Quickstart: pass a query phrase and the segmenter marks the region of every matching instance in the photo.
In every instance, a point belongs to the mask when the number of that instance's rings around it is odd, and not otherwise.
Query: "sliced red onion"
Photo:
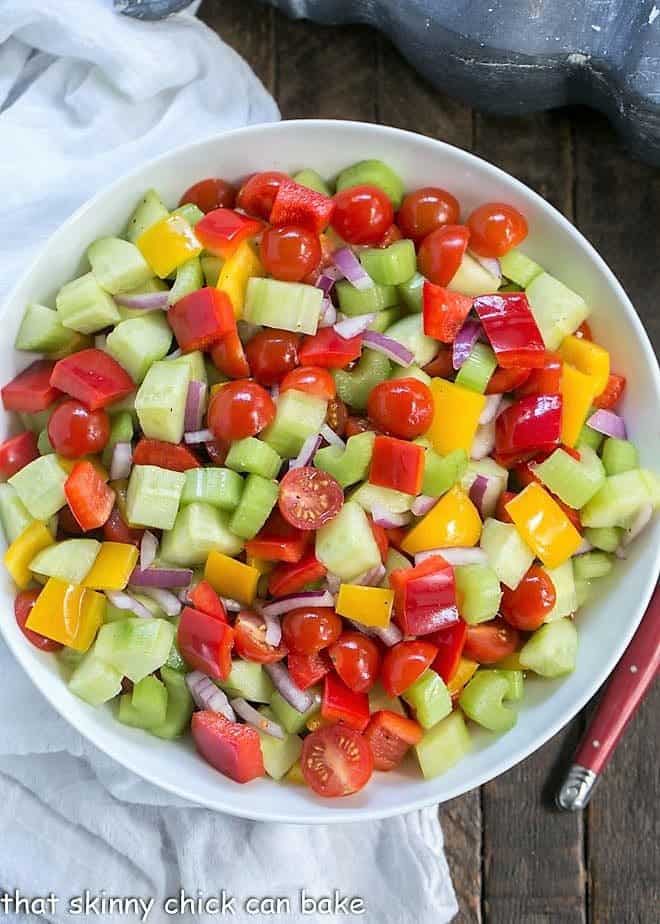
[[[372,586],[378,586],[386,575],[386,571],[385,566],[381,563],[377,565],[353,579],[350,583],[354,585],[374,587]]]
[[[592,551],[594,547],[586,538],[582,537],[580,544],[573,555],[577,556],[582,555]]]
[[[471,449],[470,454],[471,459],[476,460],[484,459],[492,453],[495,447],[495,419],[486,424],[480,425],[477,429]]]
[[[395,622],[390,622],[387,627],[373,627],[373,634],[380,639],[380,641],[388,647],[392,647],[403,639],[403,633]]]
[[[221,600],[227,612],[234,612],[238,613],[243,609],[242,604],[238,601],[231,598],[221,597]]]
[[[176,594],[179,600],[185,605],[189,604],[191,602],[190,597],[190,587],[187,588],[179,589]]]
[[[242,344],[244,345],[260,330],[259,325],[256,325],[241,319],[237,321],[237,331]]]
[[[280,620],[278,616],[274,616],[270,612],[266,613],[263,612],[263,606],[259,606],[259,612],[263,619],[265,627],[265,642],[272,647],[278,647],[282,639],[282,629]]]
[[[337,447],[345,450],[345,443],[339,435],[326,423],[322,425],[319,432],[322,438],[330,445],[338,446]]]
[[[155,560],[158,552],[158,540],[155,535],[148,530],[144,531],[140,544],[140,553],[139,566],[141,570],[149,568]]]
[[[108,591],[104,592],[112,604],[118,609],[127,611],[132,613],[139,618],[152,618],[152,614],[146,606],[126,592],[120,591]]]
[[[305,607],[334,607],[334,599],[331,593],[327,590],[320,591],[303,591],[281,597],[271,603],[265,604],[259,609],[265,620],[268,616],[281,616],[293,610]]]
[[[278,400],[280,392],[280,388],[278,384],[275,384],[270,387],[270,392],[272,400],[276,402]]]
[[[169,291],[164,290],[162,291],[134,294],[119,294],[114,296],[116,303],[124,307],[132,309],[139,309],[147,311],[160,310],[166,310],[168,306]]]
[[[211,430],[207,429],[185,432],[183,438],[185,443],[192,445],[213,441],[215,437]]]
[[[129,581],[131,585],[139,587],[172,588],[188,587],[192,581],[193,573],[192,569],[153,567],[145,569],[135,568],[131,574]]]
[[[184,431],[188,432],[201,430],[204,413],[207,388],[206,383],[194,380],[189,383],[186,402],[184,418]]]
[[[494,258],[483,257],[470,250],[468,250],[469,255],[483,267],[489,274],[498,279],[501,279],[502,275],[500,261]]]
[[[193,671],[185,675],[185,680],[196,706],[202,710],[206,710],[222,714],[230,721],[236,721],[236,716],[224,691],[218,688],[208,676],[198,671]]]
[[[468,358],[481,332],[481,325],[479,321],[469,318],[463,324],[454,341],[452,359],[454,369],[458,370]]]
[[[408,367],[413,363],[414,355],[411,350],[392,338],[387,337],[383,334],[377,331],[367,330],[363,336],[363,345],[382,353],[394,362],[404,367]]]
[[[325,297],[328,296],[338,278],[342,275],[336,267],[326,267],[320,274],[314,285],[322,290]]]
[[[319,328],[330,327],[334,325],[337,319],[337,312],[335,307],[329,298],[325,297],[322,302],[322,306],[319,321]]]
[[[117,442],[113,448],[110,467],[109,476],[110,481],[125,479],[129,477],[132,466],[132,446],[130,442]]]
[[[320,433],[316,433],[309,436],[304,442],[297,457],[289,462],[289,469],[295,469],[307,466],[311,461],[318,448],[320,447],[322,440]]]
[[[328,591],[334,596],[338,593],[342,582],[340,578],[335,574],[328,572],[326,576],[325,582],[327,586]]]
[[[312,694],[307,691],[300,689],[291,677],[285,665],[281,661],[268,664],[264,664],[264,668],[275,686],[283,698],[298,712],[303,713],[309,710],[314,702]]]
[[[240,717],[248,724],[254,727],[258,730],[273,737],[284,740],[286,736],[285,732],[279,724],[274,721],[269,719],[248,703],[245,699],[239,697],[231,700],[230,704],[236,714]]]
[[[626,428],[624,420],[618,415],[611,410],[603,409],[598,409],[587,421],[587,425],[593,429],[607,436],[622,439],[626,439]]]
[[[397,528],[407,525],[410,521],[411,517],[411,513],[394,513],[384,506],[376,502],[372,505],[371,514],[374,523],[385,528]]]
[[[374,282],[350,248],[345,247],[335,251],[332,255],[333,262],[347,280],[356,288],[360,290],[368,289],[374,287]]]
[[[411,506],[411,513],[416,516],[423,516],[427,513],[434,507],[438,500],[438,497],[432,497],[428,495],[421,494],[416,497]]]
[[[468,493],[470,498],[477,508],[483,520],[491,516],[495,513],[498,500],[504,489],[504,485],[502,479],[498,477],[492,477],[479,474],[473,481]]]
[[[179,615],[182,608],[182,602],[175,594],[162,588],[152,587],[141,587],[141,592],[155,601],[163,609],[167,616],[172,617]]]
[[[334,324],[332,329],[343,339],[350,339],[363,333],[367,330],[375,318],[375,312],[366,314],[349,317]]]
[[[94,338],[94,348],[101,350],[105,350],[107,343],[107,335],[103,334],[97,334]]]
[[[495,414],[495,420],[509,407],[514,403],[512,399],[503,397],[497,410]]]
[[[175,360],[180,358],[184,354],[180,348],[173,351],[166,356],[166,360]]]
[[[627,559],[627,547],[623,546],[624,545],[620,545],[616,548],[614,553],[617,559],[623,560]]]
[[[653,505],[649,503],[642,506],[636,515],[630,526],[624,533],[621,540],[621,545],[626,548],[644,529],[650,521],[653,515],[654,509]]]
[[[486,395],[486,403],[479,419],[479,424],[484,425],[488,424],[495,419],[503,397],[501,394]]]
[[[440,548],[417,553],[415,556],[415,565],[431,557],[439,555],[446,561],[453,566],[475,564],[488,564],[488,558],[484,550],[479,547],[454,547],[450,548]]]

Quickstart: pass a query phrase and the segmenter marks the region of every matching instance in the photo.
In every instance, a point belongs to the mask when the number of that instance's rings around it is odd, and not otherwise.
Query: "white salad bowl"
[[[190,183],[210,175],[236,180],[257,170],[276,169],[292,172],[308,166],[329,177],[358,160],[377,157],[387,162],[401,175],[408,189],[432,184],[448,188],[460,200],[464,216],[480,202],[496,200],[510,202],[526,215],[531,232],[522,249],[582,296],[593,309],[589,321],[599,342],[612,352],[613,368],[628,376],[622,411],[645,466],[657,465],[660,374],[654,353],[637,314],[616,278],[588,242],[559,212],[520,182],[476,156],[430,138],[382,126],[351,122],[310,120],[249,127],[180,148],[123,177],[84,205],[54,234],[7,299],[3,308],[0,359],[3,383],[29,363],[30,357],[13,349],[14,338],[27,302],[52,304],[57,289],[82,269],[81,258],[88,244],[100,236],[119,233],[145,189],[153,186],[172,207]],[[451,799],[501,774],[546,742],[579,711],[605,680],[635,632],[657,580],[660,560],[660,518],[655,519],[608,578],[598,583],[598,592],[576,617],[580,642],[575,672],[558,681],[529,677],[515,728],[501,737],[472,728],[474,746],[470,754],[441,777],[425,781],[412,759],[399,772],[377,773],[364,791],[345,799],[323,800],[304,787],[278,784],[266,778],[242,786],[219,774],[195,753],[191,740],[164,741],[118,723],[110,708],[93,709],[68,691],[54,658],[28,645],[11,615],[15,590],[4,568],[0,582],[3,616],[0,627],[7,644],[42,694],[61,715],[100,749],[150,782],[192,801],[229,814],[258,820],[304,823],[348,822],[386,817]],[[0,419],[0,438],[5,438],[13,426],[8,414]]]

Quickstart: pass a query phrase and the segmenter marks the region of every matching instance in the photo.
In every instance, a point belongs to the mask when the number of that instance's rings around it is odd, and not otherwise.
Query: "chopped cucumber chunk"
[[[332,475],[343,488],[347,487],[366,478],[369,470],[375,437],[375,433],[368,431],[354,435],[347,440],[345,448],[331,445],[317,451],[313,459],[314,466]]]
[[[210,254],[202,253],[199,258],[205,283],[206,285],[216,287],[224,261],[218,256]]]
[[[221,467],[210,467],[189,469],[184,474],[185,480],[181,498],[181,506],[197,502],[209,504],[222,510],[234,510],[239,503],[243,487],[243,480],[237,473]]]
[[[493,732],[502,733],[509,731],[517,723],[517,713],[503,705],[503,699],[509,699],[511,688],[509,680],[504,672],[500,671],[479,669],[463,690],[459,699],[459,704],[464,713],[473,721]]]
[[[620,474],[635,469],[639,467],[639,455],[637,449],[633,443],[627,440],[610,437],[603,442],[601,457],[605,472],[609,476]]]
[[[290,734],[298,734],[305,730],[308,719],[319,712],[320,707],[318,696],[307,711],[302,713],[293,708],[281,695],[277,690],[273,695],[270,704],[275,720]]]
[[[531,670],[542,676],[552,678],[572,672],[575,667],[578,643],[578,636],[573,622],[565,617],[552,622],[543,624],[529,639],[520,651],[520,661],[524,669]]]
[[[467,358],[459,370],[455,380],[456,384],[482,394],[485,393],[488,383],[497,365],[497,360],[491,347],[481,342],[476,342]]]
[[[67,474],[60,465],[55,454],[41,456],[29,463],[10,478],[8,482],[16,491],[18,496],[31,516],[39,520],[46,521],[60,510],[66,503],[64,491],[64,485],[67,479]]]
[[[580,518],[584,527],[617,526],[633,515],[643,506],[651,501],[651,497],[648,485],[640,469],[635,469],[607,477],[601,488],[580,511]]]
[[[553,569],[544,569],[551,580],[555,590],[555,603],[553,608],[546,614],[544,622],[551,622],[563,617],[572,615],[578,609],[578,601],[577,597],[572,562],[570,558],[561,565]]]
[[[99,658],[135,683],[162,667],[168,658],[174,636],[174,626],[164,619],[144,619],[131,617],[121,621],[101,625],[94,648],[95,653]]]
[[[492,275],[474,258],[466,252],[463,257],[458,269],[448,285],[449,289],[466,295],[477,296],[497,292],[500,284],[500,278]]]
[[[103,451],[102,460],[103,465],[107,468],[110,466],[114,448],[117,443],[131,443],[134,434],[133,417],[129,411],[121,411],[111,416],[111,427],[109,439]]]
[[[172,214],[181,216],[186,221],[193,227],[204,217],[204,213],[198,206],[193,203],[185,203],[173,210]]]
[[[422,300],[423,294],[423,286],[426,278],[417,272],[408,280],[398,286],[398,293],[403,304],[408,311],[418,313],[422,311],[423,304]]]
[[[485,476],[489,482],[482,497],[481,508],[484,516],[489,517],[495,514],[498,500],[507,487],[509,473],[506,469],[496,463],[493,459],[487,457],[480,460],[470,460],[461,479],[461,488],[468,494],[473,483],[479,474]]]
[[[421,315],[415,314],[404,317],[386,330],[385,335],[389,338],[395,340],[413,353],[413,362],[421,367],[426,366],[436,355],[438,348],[437,341],[424,334]]]
[[[452,712],[451,696],[443,680],[436,672],[429,668],[410,686],[403,692],[402,697],[414,711],[416,719],[423,728],[429,729]]]
[[[138,682],[134,687],[132,692],[131,703],[134,709],[143,716],[149,728],[162,724],[166,718],[168,694],[166,686],[154,675],[149,675]]]
[[[244,539],[251,539],[258,533],[267,520],[277,501],[279,494],[279,486],[277,482],[250,473],[246,479],[240,501],[230,520],[230,529],[236,535]]]
[[[34,521],[14,487],[8,483],[0,483],[0,523],[8,546]]]
[[[413,241],[408,239],[399,240],[384,248],[368,248],[360,252],[360,260],[368,275],[378,284],[389,286],[394,286],[402,284],[412,278],[416,271],[416,253]]]
[[[271,479],[276,477],[282,465],[282,459],[272,447],[262,440],[252,437],[248,437],[233,442],[225,461],[225,465],[236,472],[250,473]]]
[[[30,304],[27,308],[16,336],[15,347],[20,350],[48,353],[54,353],[67,348],[75,334],[61,323],[61,318],[57,311],[39,304]]]
[[[305,334],[316,334],[321,311],[323,295],[321,289],[306,284],[253,276],[247,282],[243,319],[250,323]]]
[[[385,286],[376,284],[366,289],[358,289],[346,280],[340,280],[335,285],[335,291],[338,298],[340,310],[347,316],[357,316],[372,313],[378,313],[388,308],[398,305],[398,295],[396,289],[392,286]]]
[[[569,506],[578,509],[582,507],[590,500],[603,484],[605,480],[605,470],[595,451],[584,445],[581,450],[581,460],[577,460],[559,447],[546,459],[532,468],[539,480]]]
[[[362,507],[352,500],[346,502],[334,519],[319,529],[316,534],[315,547],[316,558],[331,572],[345,582],[349,582],[354,578],[379,564],[381,560],[379,550],[374,538],[370,524]]]
[[[170,564],[184,567],[204,564],[210,551],[216,550],[226,555],[235,556],[242,551],[244,541],[231,529],[229,512],[206,503],[192,502],[181,508],[171,528],[163,534],[160,551],[161,558]]]
[[[584,446],[587,446],[595,452],[599,451],[604,439],[604,435],[591,428],[585,423],[582,428],[577,439],[576,447],[580,452]]]
[[[371,185],[380,188],[390,199],[395,210],[399,208],[403,198],[404,188],[403,181],[388,165],[378,159],[371,159],[358,162],[342,171],[337,177],[336,186],[337,191],[360,185]]]
[[[370,689],[368,694],[370,713],[372,714],[378,711],[386,710],[401,715],[407,715],[398,695],[393,697],[385,691],[380,682],[378,682]]]
[[[37,441],[37,447],[40,455],[47,455],[53,453],[54,449],[49,438],[47,429],[43,429],[39,435]]]
[[[489,517],[484,523],[479,546],[486,552],[491,567],[501,582],[511,589],[515,589],[518,585],[534,560],[534,554],[524,541],[513,524],[508,524]]]
[[[134,525],[153,527],[166,530],[171,529],[175,521],[185,480],[184,473],[172,471],[151,465],[135,465],[131,471],[126,498],[126,509],[129,522]]]
[[[203,287],[204,285],[204,279],[201,262],[199,257],[193,257],[177,269],[175,281],[173,286],[168,295],[168,301],[171,306],[185,296]]]
[[[89,704],[96,707],[112,699],[121,691],[123,674],[118,670],[100,659],[93,648],[83,656],[74,669],[68,681],[68,688],[75,695]]]
[[[231,670],[227,679],[223,681],[218,681],[218,685],[225,691],[230,698],[241,697],[248,701],[267,704],[271,702],[275,692],[272,682],[260,663],[237,659],[233,659]]]
[[[200,351],[194,351],[184,354],[175,359],[167,359],[167,362],[171,362],[177,366],[182,366],[188,370],[190,381],[197,381],[207,383],[207,376],[205,358],[205,354]]]
[[[190,378],[190,365],[164,360],[151,364],[137,392],[135,399],[135,407],[141,427],[146,437],[174,443],[181,442],[184,430],[185,409]]]
[[[427,779],[431,779],[444,773],[461,760],[469,751],[471,747],[471,739],[461,712],[456,710],[428,730],[420,742],[415,746],[415,750],[423,776]]]
[[[136,289],[128,292],[122,293],[122,296],[133,295],[139,295],[152,293],[166,291],[168,287],[164,282],[156,277],[152,277],[150,280]],[[145,317],[145,309],[131,308],[118,304],[117,306],[121,321]]]
[[[162,724],[152,728],[150,733],[165,739],[172,739],[180,736],[186,731],[189,725],[193,710],[193,701],[183,674],[164,665],[160,670],[161,678],[167,689],[168,696],[167,703],[167,710],[165,720]]]
[[[299,758],[302,750],[302,740],[297,734],[289,734],[283,739],[276,738],[257,729],[259,735],[265,772],[272,778],[276,780],[282,779]],[[277,721],[271,709],[264,705],[259,711],[268,719]]]
[[[439,497],[447,491],[463,478],[468,467],[468,459],[466,451],[462,449],[453,450],[445,456],[441,456],[431,446],[426,446],[424,474],[422,489],[422,493],[435,497]],[[424,445],[424,442],[419,440],[414,441]]]
[[[410,560],[404,555],[394,548],[389,547],[385,563],[386,573],[380,586],[386,588],[390,586],[389,577],[393,570],[409,569],[413,567]]]
[[[160,312],[152,312],[141,317],[120,322],[108,336],[105,349],[129,374],[138,385],[142,382],[153,363],[164,358],[170,349],[172,338],[172,331],[165,316]]]
[[[498,611],[502,594],[499,579],[493,569],[486,565],[473,564],[456,566],[454,570],[455,577],[458,609],[462,619],[470,625],[474,625],[494,618]]]
[[[622,534],[622,529],[615,527],[587,527],[584,531],[584,538],[596,548],[605,552],[613,553],[618,547],[620,543]]]
[[[56,307],[62,326],[84,334],[94,333],[120,321],[120,315],[113,299],[98,283],[93,273],[90,272],[65,284],[59,291],[56,297]]]
[[[366,409],[368,397],[375,385],[389,377],[391,369],[391,364],[388,358],[377,351],[365,348],[358,362],[350,371],[341,369],[333,370],[338,397],[351,407],[357,410],[362,410]]]
[[[84,579],[91,568],[101,547],[101,543],[94,539],[69,539],[47,547],[37,554],[30,563],[29,569],[43,576],[54,577],[71,584],[80,584]]]
[[[168,210],[155,190],[149,189],[146,193],[129,219],[125,237],[134,244],[143,232],[169,214]]]
[[[612,556],[602,551],[591,551],[573,558],[573,568],[575,579],[588,581],[597,578],[605,576],[612,570],[614,562]]]
[[[392,514],[399,514],[409,511],[415,498],[411,495],[393,489],[374,485],[366,481],[353,492],[350,499],[361,506],[365,511],[371,513],[375,504],[382,507]]]
[[[514,248],[499,258],[501,270],[505,277],[525,289],[535,277],[544,272],[543,268],[538,264],[519,250]]]
[[[325,420],[327,409],[327,402],[321,398],[293,389],[289,389],[279,396],[274,422],[261,434],[262,439],[283,458],[294,458],[299,452],[305,440],[313,434],[318,432]]]
[[[375,313],[374,319],[370,324],[368,329],[372,331],[383,333],[397,321],[401,318],[402,312],[399,307],[393,306]]]
[[[526,293],[532,312],[548,350],[556,350],[566,335],[572,334],[589,315],[589,309],[583,298],[548,273],[542,272],[534,277],[526,287]]]
[[[153,276],[153,272],[136,246],[129,241],[113,237],[107,237],[96,240],[88,247],[87,255],[93,275],[102,289],[113,295],[136,289],[146,284]]]
[[[391,378],[395,379],[410,378],[414,378],[426,385],[430,387],[431,377],[418,366],[413,364],[409,367],[396,367],[394,372],[392,373]]]

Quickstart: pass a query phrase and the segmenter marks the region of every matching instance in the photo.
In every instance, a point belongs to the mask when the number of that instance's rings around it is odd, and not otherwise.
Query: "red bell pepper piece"
[[[618,402],[622,395],[626,385],[626,377],[614,373],[610,373],[607,384],[603,392],[594,399],[593,403],[595,407],[602,409],[610,409]]]
[[[62,394],[55,383],[50,382],[55,363],[49,360],[37,360],[12,379],[1,391],[2,402],[5,410],[29,413],[34,413],[47,409]]]
[[[195,226],[195,235],[206,250],[221,257],[226,260],[236,249],[241,242],[254,236],[262,230],[263,222],[227,208],[218,208],[207,213]]]
[[[317,683],[331,671],[332,664],[326,650],[311,654],[301,654],[294,652],[289,652],[287,659],[288,670],[293,680],[300,689],[307,689]]]
[[[364,693],[357,693],[349,689],[334,671],[325,675],[321,709],[322,718],[332,723],[343,722],[361,732],[365,729],[369,721],[370,715],[368,695]]]
[[[453,343],[472,307],[473,301],[472,297],[448,290],[444,287],[430,282],[426,280],[423,285],[423,326],[425,334],[444,343]]]
[[[562,370],[562,357],[557,353],[546,350],[543,365],[531,370],[526,380],[518,386],[516,390],[519,397],[546,394],[556,394],[560,392],[560,386]]]
[[[220,372],[232,379],[249,378],[250,370],[242,343],[235,326],[232,330],[211,348],[211,359]]]
[[[277,597],[302,590],[305,586],[320,580],[326,575],[327,571],[326,567],[316,559],[313,549],[309,549],[296,563],[282,563],[275,568],[269,577],[268,590],[272,596]]]
[[[229,675],[231,668],[231,653],[234,642],[234,630],[227,623],[216,617],[187,605],[182,611],[177,632],[177,642],[181,655],[192,668],[198,670],[214,679],[225,680]]]
[[[457,668],[467,638],[467,625],[462,619],[433,634],[429,639],[438,649],[438,653],[431,668],[442,677],[446,684],[451,680]]]
[[[486,388],[485,394],[501,394],[518,390],[530,377],[533,370],[519,367],[503,368],[498,366],[488,382]]]
[[[64,492],[70,510],[83,531],[89,531],[103,526],[109,518],[115,502],[115,491],[106,484],[97,470],[90,461],[84,460],[75,464],[64,485]]]
[[[451,565],[439,555],[427,558],[413,568],[395,570],[390,575],[390,585],[395,594],[394,606],[397,620],[405,635],[427,635],[458,622],[459,618],[456,602],[454,571]]]
[[[389,541],[387,533],[384,527],[378,524],[374,523],[372,517],[368,515],[369,524],[371,528],[372,534],[377,545],[383,562],[386,560],[389,548]]]
[[[228,623],[228,619],[224,604],[209,582],[204,579],[197,584],[189,595],[190,601],[195,609],[207,614],[225,623]]]
[[[232,305],[226,293],[212,287],[204,287],[185,296],[175,303],[166,314],[182,352],[190,352],[196,350],[204,350],[216,343],[235,329],[235,321]]]
[[[374,768],[383,771],[388,771],[397,767],[401,762],[410,748],[421,741],[423,734],[422,728],[416,721],[388,710],[380,710],[372,715],[364,735],[370,744],[374,759]]]
[[[390,545],[397,549],[400,549],[408,533],[408,528],[400,527],[386,528],[387,539]]]
[[[184,444],[174,444],[154,439],[141,438],[135,449],[133,455],[133,463],[139,465],[151,465],[177,472],[183,472],[189,469],[200,467],[200,462],[192,452]]]
[[[0,444],[0,478],[7,480],[24,467],[39,456],[39,451],[37,445],[37,439],[34,433],[30,431],[26,431],[9,438]]]
[[[245,549],[248,556],[265,560],[292,563],[298,563],[302,558],[309,540],[309,535],[288,523],[281,514],[279,509],[275,508],[257,536],[246,542]]]
[[[265,775],[260,739],[258,732],[251,726],[230,721],[223,714],[210,711],[198,711],[192,717],[191,730],[196,749],[211,766],[236,782],[243,783]]]
[[[345,339],[338,335],[332,327],[322,328],[316,335],[306,337],[299,353],[300,366],[320,366],[326,368],[344,368],[360,357],[362,346],[362,334],[348,339]]]
[[[369,477],[369,482],[375,485],[391,488],[408,494],[417,495],[421,490],[424,471],[424,448],[408,441],[386,436],[379,435],[375,438]]]
[[[512,293],[483,295],[475,298],[474,305],[485,332],[497,357],[498,363],[503,368],[519,367],[538,368],[543,365],[545,356],[545,347],[540,331],[529,306],[525,293]]]
[[[86,404],[90,410],[99,409],[122,399],[135,390],[136,385],[123,368],[108,354],[96,348],[88,348],[61,359],[55,365],[50,378],[51,385]]]
[[[279,186],[270,215],[270,222],[274,225],[291,225],[303,227],[318,234],[325,230],[329,225],[335,205],[333,199],[323,194],[291,181],[285,181]]]
[[[562,397],[558,393],[524,397],[500,413],[496,420],[496,439],[495,448],[498,455],[504,457],[551,450],[561,442]]]

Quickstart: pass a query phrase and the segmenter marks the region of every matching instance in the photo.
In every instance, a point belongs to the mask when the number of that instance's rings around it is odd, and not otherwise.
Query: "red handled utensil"
[[[558,807],[565,810],[578,811],[585,808],[625,729],[655,678],[660,666],[660,587],[656,587],[643,619],[632,641],[613,672],[595,713],[576,751],[574,760],[556,797]]]

